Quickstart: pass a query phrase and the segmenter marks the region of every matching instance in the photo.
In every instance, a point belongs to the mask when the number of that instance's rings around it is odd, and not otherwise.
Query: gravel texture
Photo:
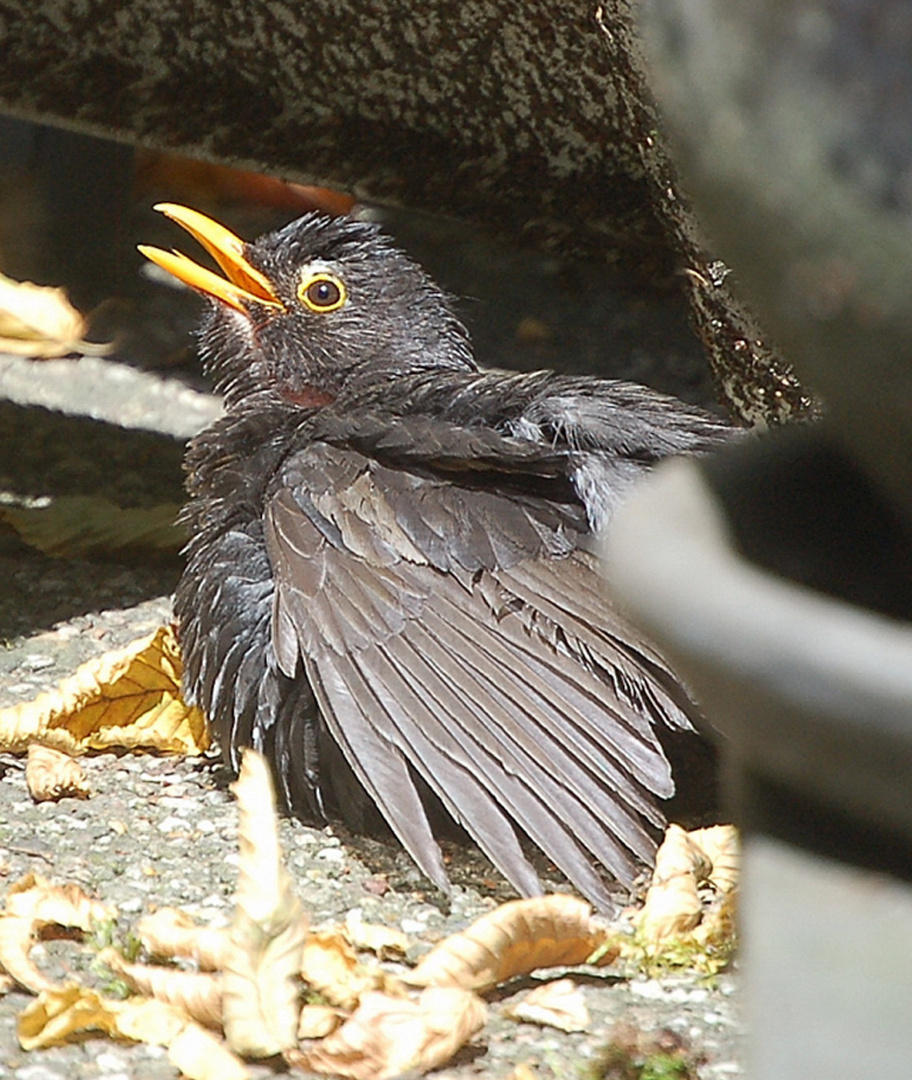
[[[0,755],[0,889],[31,870],[59,882],[73,881],[118,908],[120,932],[157,906],[176,905],[203,921],[224,925],[230,916],[237,861],[237,814],[225,777],[215,761],[103,754],[85,758],[92,798],[34,805],[26,792],[22,759]],[[0,496],[19,498],[68,493],[102,494],[123,505],[146,505],[179,499],[181,440],[212,415],[218,403],[203,394],[193,369],[143,373],[124,366],[118,358],[42,366],[0,357],[0,459]],[[397,223],[408,245],[454,290],[475,296],[472,319],[483,357],[533,367],[551,364],[633,378],[706,402],[707,393],[698,350],[667,298],[627,294],[617,282],[592,282],[583,268],[565,268],[516,253],[496,253],[481,240],[454,240],[453,226],[405,219]],[[30,549],[9,530],[0,531],[0,706],[25,701],[73,671],[79,663],[149,632],[170,616],[170,597],[180,569],[178,564],[50,559]],[[541,1077],[581,1077],[618,1021],[650,1032],[666,1027],[690,1041],[702,1080],[721,1080],[743,1072],[743,1031],[739,1019],[737,974],[723,974],[710,987],[691,974],[651,980],[609,969],[579,977],[593,1021],[588,1032],[575,1036],[506,1019],[503,1010],[530,979],[495,992],[488,1026],[441,1077],[507,1077],[519,1061],[532,1065]],[[312,923],[341,920],[349,913],[404,929],[414,941],[412,959],[511,894],[495,872],[472,848],[451,843],[446,849],[455,886],[449,906],[425,883],[405,855],[392,844],[285,820],[280,830],[289,869]],[[109,1080],[163,1080],[178,1076],[161,1049],[93,1038],[57,1048],[24,1054],[16,1040],[16,1017],[30,997],[14,991],[0,1001],[0,1076],[26,1080],[103,1077]],[[86,949],[72,942],[46,942],[32,952],[41,967],[56,977],[92,977]],[[148,214],[141,212],[141,238],[161,242]],[[186,307],[187,297],[167,292],[165,300]],[[156,289],[151,307],[160,312],[163,290]],[[256,1066],[253,1075],[272,1075],[267,1066]]]

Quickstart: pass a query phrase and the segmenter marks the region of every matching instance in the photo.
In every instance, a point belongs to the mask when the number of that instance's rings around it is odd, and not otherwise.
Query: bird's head
[[[210,310],[200,332],[202,362],[230,402],[263,391],[274,391],[305,408],[326,404],[347,389],[430,368],[474,369],[467,333],[452,311],[445,295],[416,264],[390,244],[375,225],[312,213],[248,244],[202,213],[173,204],[160,204],[157,208],[193,235],[211,254],[226,276],[207,269],[181,254],[142,245],[141,253],[210,299]]]

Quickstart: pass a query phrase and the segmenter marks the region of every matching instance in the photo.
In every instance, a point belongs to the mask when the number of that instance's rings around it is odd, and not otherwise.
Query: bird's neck
[[[222,497],[249,482],[266,483],[287,451],[289,436],[297,430],[311,412],[303,414],[299,406],[280,400],[273,392],[246,398],[243,408],[228,409],[222,417],[191,440],[185,460],[188,492],[193,496]],[[247,494],[249,501],[256,504],[263,492],[251,490]],[[248,465],[256,458],[257,468],[251,470]]]

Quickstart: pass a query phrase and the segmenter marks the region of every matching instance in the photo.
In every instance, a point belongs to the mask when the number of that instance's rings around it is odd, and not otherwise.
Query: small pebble
[[[103,1052],[99,1054],[95,1057],[95,1064],[99,1071],[108,1074],[121,1072],[125,1074],[128,1064],[124,1056],[112,1050]]]
[[[346,855],[342,848],[324,848],[318,851],[316,857],[325,861],[338,862],[344,862]]]
[[[630,993],[638,997],[649,1000],[661,1000],[666,998],[666,991],[657,981],[653,980],[642,981],[635,980],[630,983],[629,988]]]

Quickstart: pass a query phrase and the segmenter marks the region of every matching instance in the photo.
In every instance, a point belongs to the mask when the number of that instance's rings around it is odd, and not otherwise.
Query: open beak
[[[227,276],[227,280],[176,251],[168,252],[152,246],[139,245],[140,253],[192,288],[216,299],[245,314],[252,303],[283,309],[283,305],[267,277],[250,264],[244,255],[244,242],[229,230],[200,212],[173,203],[161,203],[154,207],[188,231],[212,256]]]

